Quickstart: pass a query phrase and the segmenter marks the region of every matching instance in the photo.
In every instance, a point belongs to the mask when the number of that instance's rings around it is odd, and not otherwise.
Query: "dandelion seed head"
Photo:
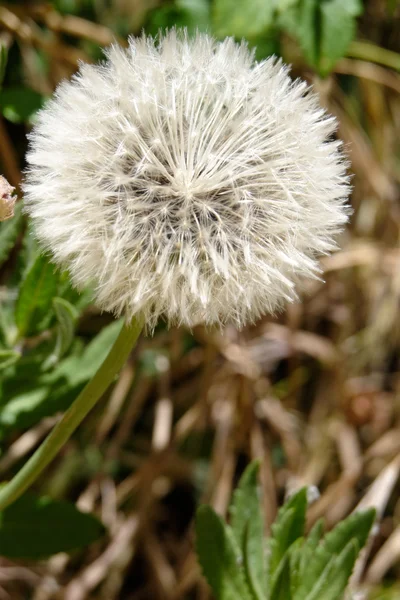
[[[107,61],[98,65],[83,64],[71,81],[61,83],[54,97],[40,113],[31,137],[25,186],[25,204],[35,223],[38,236],[59,264],[69,269],[74,283],[80,288],[93,283],[99,307],[130,317],[141,311],[151,328],[162,314],[168,322],[192,325],[201,322],[218,325],[230,322],[240,327],[296,298],[296,287],[305,278],[318,276],[318,257],[334,250],[336,236],[347,219],[348,179],[339,141],[334,140],[336,121],[322,110],[316,97],[304,82],[290,80],[287,67],[274,58],[257,63],[246,45],[229,39],[219,42],[200,32],[191,40],[185,32],[171,31],[156,41],[149,37],[131,38],[127,50],[114,45],[106,51]]]

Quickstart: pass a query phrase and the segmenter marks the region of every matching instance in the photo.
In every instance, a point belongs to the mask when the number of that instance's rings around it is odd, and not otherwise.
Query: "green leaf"
[[[337,61],[346,54],[348,46],[355,36],[357,24],[356,20],[363,10],[362,0],[300,0],[294,4],[290,2],[285,10],[280,10],[278,19],[280,26],[297,39],[308,62],[323,76],[328,74],[332,69]]]
[[[101,331],[87,346],[82,353],[80,345],[75,339],[73,349],[77,346],[78,352],[61,360],[53,370],[44,373],[40,370],[44,359],[40,353],[40,346],[37,350],[37,356],[29,357],[24,357],[17,363],[14,374],[4,382],[3,389],[1,393],[0,424],[0,431],[15,428],[19,429],[29,427],[36,423],[42,418],[67,409],[86,383],[95,373],[107,355],[121,328],[123,319],[111,323]]]
[[[319,30],[317,20],[320,0],[298,0],[296,4],[288,6],[286,10],[282,10],[279,15],[279,25],[296,39],[297,39],[307,61],[314,67],[318,64],[319,50],[318,46]]]
[[[232,503],[229,510],[231,519],[231,525],[233,533],[240,548],[243,548],[247,524],[250,519],[256,519],[261,526],[261,531],[263,528],[263,523],[260,505],[260,499],[258,491],[258,485],[257,476],[259,469],[259,461],[254,461],[246,468],[233,495]]]
[[[287,554],[289,558],[290,572],[290,587],[291,595],[295,598],[295,592],[299,584],[301,575],[301,570],[302,556],[304,544],[304,538],[298,538],[292,545]]]
[[[327,75],[333,68],[336,62],[345,55],[350,43],[355,37],[357,26],[356,17],[362,14],[363,8],[361,0],[331,0],[321,3],[320,8],[321,13],[320,20],[320,25],[321,29],[320,38],[319,59],[318,70],[321,75]]]
[[[21,354],[12,350],[1,350],[0,348],[0,371],[1,371],[11,366],[17,362],[20,358]]]
[[[57,335],[55,347],[53,353],[48,358],[44,368],[48,368],[59,361],[65,354],[70,347],[74,339],[75,327],[78,315],[77,311],[66,299],[55,297],[52,302],[57,321]]]
[[[35,113],[42,107],[44,100],[43,96],[30,88],[26,88],[21,86],[21,87],[8,88],[0,91],[0,109],[4,117],[8,120],[14,123],[32,122]]]
[[[68,552],[81,547],[85,547],[101,537],[104,533],[104,528],[100,521],[92,515],[80,512],[74,505],[63,501],[57,501],[44,497],[37,497],[32,494],[26,494],[0,513],[0,555],[10,558],[36,559],[46,557],[59,552]]]
[[[230,529],[210,506],[201,506],[196,512],[196,545],[198,557],[205,576],[216,596],[217,600],[252,600],[251,594],[247,586],[242,568],[240,564],[241,560],[239,548]]]
[[[341,552],[339,556],[332,558],[321,577],[310,594],[307,596],[307,600],[319,600],[322,598],[325,600],[341,600],[346,588],[359,552],[359,547],[356,540],[352,539]]]
[[[17,301],[15,315],[17,328],[21,337],[42,330],[44,325],[48,325],[49,318],[53,314],[52,307],[52,300],[56,293],[59,277],[55,267],[45,256],[39,255],[27,273],[25,278],[22,283]]]
[[[206,31],[210,23],[210,5],[208,0],[176,0],[175,5],[182,11],[186,18],[186,25],[190,31],[194,30]]]
[[[300,562],[299,566],[298,577],[296,580],[292,579],[292,589],[296,589],[301,582],[301,576],[310,563],[313,559],[314,554],[323,535],[324,529],[324,522],[322,518],[315,523],[313,527],[309,533],[302,546],[300,554]]]
[[[314,580],[313,586],[308,595],[306,596],[307,600],[311,597],[315,597],[315,594],[319,594],[320,590],[326,587],[327,580],[328,582],[331,576],[334,571],[335,567],[336,555],[331,556],[328,552],[326,555],[326,563],[322,572],[319,577]],[[298,592],[295,597],[297,598],[300,597]]]
[[[266,563],[264,553],[264,526],[258,489],[257,475],[259,468],[259,462],[255,461],[249,465],[243,474],[233,496],[233,500],[230,508],[231,522],[231,527],[237,543],[243,554],[247,581],[254,596],[258,600],[264,599],[267,585]]]
[[[221,38],[228,36],[233,36],[237,38],[253,38],[265,32],[272,26],[274,18],[274,4],[273,0],[252,0],[251,2],[247,0],[215,0],[213,4],[213,28],[216,35]]]
[[[256,519],[250,519],[247,524],[245,535],[243,554],[246,580],[255,600],[265,600],[268,589],[268,584],[265,554],[265,549],[263,531],[263,523],[260,524]]]
[[[339,523],[334,529],[325,536],[323,543],[331,554],[341,552],[351,539],[355,539],[360,549],[363,548],[367,541],[376,516],[376,512],[373,508],[368,510],[356,512],[352,514],[344,520]]]
[[[18,202],[15,206],[15,210],[14,217],[3,222],[0,222],[0,267],[8,257],[10,251],[13,247],[20,231],[23,219],[21,208],[21,202]]]
[[[290,563],[289,554],[287,554],[281,563],[277,572],[277,576],[274,582],[270,596],[270,600],[292,600],[291,587],[291,578]]]
[[[269,565],[270,581],[275,581],[277,571],[281,562],[284,558],[287,551],[296,540],[303,537],[304,533],[306,511],[307,507],[307,489],[303,488],[291,497],[287,503],[279,510],[277,518],[271,528],[271,537],[269,541],[270,552]]]
[[[91,378],[100,366],[106,357],[110,349],[120,332],[123,324],[123,319],[120,319],[113,322],[102,329],[86,347],[82,357],[79,360],[79,373],[76,374],[76,380],[81,381],[86,380]]]
[[[360,512],[352,514],[348,518],[341,522],[330,532],[325,536],[322,542],[316,549],[313,554],[313,559],[304,565],[299,586],[296,592],[296,600],[305,600],[312,591],[330,562],[333,556],[339,555],[348,544],[353,540],[359,549],[363,548],[366,542],[373,523],[375,518],[375,511],[372,509],[364,512]]]

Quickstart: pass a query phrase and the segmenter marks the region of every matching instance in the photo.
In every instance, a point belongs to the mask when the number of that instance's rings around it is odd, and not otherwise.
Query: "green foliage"
[[[215,33],[220,37],[231,35],[237,38],[253,38],[265,32],[272,26],[274,17],[274,2],[271,0],[254,0],[250,2],[247,0],[214,0],[213,5],[213,25]]]
[[[17,362],[21,356],[20,353],[12,350],[0,350],[0,371],[4,370]]]
[[[22,225],[21,203],[17,203],[15,207],[15,212],[14,217],[3,222],[0,222],[0,266],[7,260],[8,256],[16,241]]]
[[[72,345],[74,339],[75,327],[78,315],[77,309],[68,301],[62,298],[55,297],[52,301],[54,311],[57,321],[57,332],[55,346],[53,352],[46,361],[44,368],[46,369],[53,365],[58,363]]]
[[[350,43],[356,34],[357,17],[363,12],[362,0],[299,0],[282,9],[279,15],[280,26],[298,40],[307,61],[323,76],[328,74],[334,66],[338,59],[344,56]]]
[[[122,325],[122,321],[117,321],[106,327],[82,350],[82,344],[75,343],[67,357],[62,360],[50,371],[44,371],[49,355],[53,354],[52,348],[47,345],[38,348],[27,356],[22,358],[11,368],[6,373],[0,393],[0,431],[6,432],[11,429],[28,427],[36,423],[42,418],[67,409],[73,400],[96,371],[105,358]]]
[[[10,87],[1,91],[0,92],[0,110],[5,118],[14,123],[31,122],[35,114],[41,107],[44,101],[44,97],[33,89],[24,87]]]
[[[50,263],[47,257],[43,255],[38,255],[35,261],[27,273],[21,285],[15,311],[15,317],[16,323],[20,337],[40,331],[48,326],[52,301],[56,293],[59,280],[59,274],[54,265]]]
[[[28,427],[35,424],[42,418],[67,409],[76,396],[98,368],[119,332],[122,322],[114,322],[98,334],[85,348],[81,339],[75,335],[75,329],[80,315],[91,299],[90,291],[80,294],[73,289],[67,274],[59,272],[40,251],[34,238],[28,228],[20,243],[20,250],[15,260],[10,255],[10,250],[17,239],[22,227],[21,205],[17,204],[16,217],[0,224],[0,262],[15,261],[15,266],[8,284],[4,289],[0,310],[0,435],[5,435],[9,430]]]
[[[197,552],[206,577],[218,599],[225,600],[251,600],[250,591],[246,583],[243,571],[240,567],[241,553],[230,528],[226,527],[222,519],[209,506],[203,506],[198,509],[196,520],[196,540]]]
[[[304,487],[288,501],[279,511],[276,521],[272,526],[271,535],[269,542],[269,576],[272,583],[274,583],[282,563],[286,556],[288,550],[297,539],[303,536],[305,524],[305,519],[307,504],[307,491]]]
[[[231,519],[229,526],[209,507],[203,506],[198,509],[196,523],[197,552],[205,576],[218,600],[234,600],[238,598],[256,600],[342,600],[357,557],[366,542],[375,518],[375,510],[370,510],[352,514],[323,537],[323,524],[320,520],[304,538],[307,503],[307,489],[302,489],[290,498],[280,510],[271,530],[271,537],[266,541],[263,535],[263,522],[258,493],[257,479],[258,463],[252,463],[245,471],[234,494],[230,511]],[[266,548],[268,557],[266,566]]]
[[[100,521],[92,515],[80,512],[74,505],[63,501],[56,501],[46,497],[37,497],[32,494],[26,494],[9,507],[0,513],[0,555],[9,558],[37,559],[46,557],[59,552],[68,552],[88,545],[101,537],[104,533],[104,528]]]
[[[244,473],[234,494],[230,510],[232,531],[239,547],[243,549],[245,573],[246,579],[254,597],[258,600],[263,600],[263,592],[267,585],[267,576],[266,557],[264,545],[264,526],[257,483],[257,475],[259,467],[259,463],[255,461]]]
[[[303,569],[301,573],[301,581],[296,592],[296,600],[308,600],[311,593],[316,587],[322,585],[323,581],[329,574],[329,569],[334,567],[332,561],[333,557],[338,557],[340,553],[353,540],[359,551],[365,544],[374,520],[374,511],[367,511],[362,513],[356,513],[350,516],[345,520],[338,524],[334,530],[327,534],[320,544],[316,548],[313,554],[313,560],[303,564]]]

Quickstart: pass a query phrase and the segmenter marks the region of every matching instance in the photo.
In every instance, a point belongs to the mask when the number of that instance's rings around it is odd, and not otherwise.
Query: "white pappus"
[[[186,33],[173,30],[155,40],[149,37],[131,38],[127,50],[115,45],[106,51],[107,61],[98,65],[83,64],[71,81],[60,84],[54,97],[40,113],[31,137],[25,185],[25,205],[35,224],[37,236],[59,264],[69,269],[74,283],[80,288],[93,283],[99,307],[131,317],[140,311],[151,329],[162,315],[168,322],[192,326],[199,322],[221,325],[230,322],[240,327],[296,298],[295,288],[302,279],[318,274],[318,257],[335,249],[335,238],[348,218],[346,203],[350,188],[340,141],[334,140],[335,119],[326,114],[305,82],[290,80],[287,67],[273,57],[258,63],[247,46],[229,39],[219,42],[201,32],[190,39]]]

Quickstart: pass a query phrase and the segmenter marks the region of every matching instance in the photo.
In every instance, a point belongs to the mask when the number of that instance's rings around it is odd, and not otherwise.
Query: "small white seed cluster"
[[[59,264],[68,268],[77,287],[93,284],[99,307],[130,317],[141,311],[151,328],[162,315],[170,323],[193,325],[199,322],[221,325],[230,321],[240,327],[296,298],[296,283],[319,272],[317,258],[335,248],[335,237],[347,219],[346,202],[350,189],[339,141],[334,140],[335,120],[326,114],[305,82],[290,80],[287,67],[274,58],[257,63],[245,44],[236,44],[231,38],[219,43],[204,33],[190,39],[186,33],[173,30],[156,40],[148,37],[130,38],[128,50],[115,46],[106,51],[107,61],[96,66],[83,64],[71,81],[60,84],[53,98],[40,113],[31,137],[25,186],[25,204],[35,223],[37,235]]]

